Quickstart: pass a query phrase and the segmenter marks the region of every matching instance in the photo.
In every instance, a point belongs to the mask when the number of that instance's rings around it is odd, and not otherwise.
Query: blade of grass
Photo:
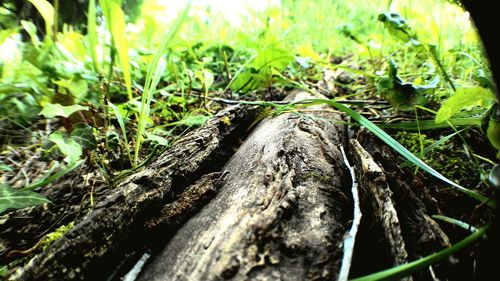
[[[427,267],[438,262],[439,261],[476,242],[483,236],[489,227],[489,225],[481,228],[477,231],[467,237],[453,246],[415,261],[408,263],[372,274],[350,280],[353,281],[363,281],[386,280],[396,280],[403,277],[408,275],[416,271]]]
[[[124,140],[124,149],[125,149],[130,162],[132,165],[132,158],[130,152],[129,146],[129,142],[127,137],[125,123],[124,118],[117,107],[112,103],[109,101],[108,100],[108,104],[113,111],[114,114],[117,119],[118,122],[121,129]]]
[[[481,117],[467,117],[465,118],[451,118],[448,120],[452,125],[457,126],[481,126]],[[389,124],[376,124],[380,127],[389,129],[393,129],[410,130],[415,131],[419,129],[415,121],[407,122]],[[448,123],[444,122],[436,124],[435,123],[434,119],[430,120],[419,120],[420,130],[434,130],[438,129],[449,128],[450,126]]]
[[[98,64],[96,48],[98,43],[97,35],[96,16],[96,0],[90,0],[89,2],[88,13],[88,19],[87,26],[88,30],[87,35],[89,44],[89,48],[90,56],[92,60],[93,66],[95,72],[99,72],[99,68]]]
[[[23,190],[30,190],[32,191],[40,187],[50,183],[56,180],[77,168],[78,167],[86,161],[82,159],[72,163],[70,163],[59,171],[53,174],[51,174],[52,170],[51,170],[40,180],[29,185],[24,187]]]
[[[54,7],[48,1],[44,0],[28,0],[38,11],[41,15],[45,22],[45,26],[47,38],[51,38],[54,22]]]
[[[473,232],[477,231],[477,228],[469,224],[462,221],[445,216],[439,215],[433,215],[432,217],[435,219],[441,220],[458,226],[466,230]]]
[[[137,165],[139,158],[139,152],[142,142],[147,118],[149,117],[149,109],[152,98],[160,77],[163,72],[162,68],[165,68],[165,62],[161,63],[161,60],[166,52],[168,47],[176,34],[177,34],[180,28],[187,17],[191,2],[189,0],[186,5],[177,18],[173,23],[168,32],[163,39],[153,58],[152,63],[149,65],[146,77],[143,94],[141,100],[141,108],[138,121],[138,126],[134,151],[134,165]]]
[[[115,1],[109,1],[108,5],[109,11],[109,15],[110,19],[106,19],[110,22],[110,30],[112,35],[114,48],[116,48],[121,68],[123,74],[129,100],[133,100],[132,91],[132,87],[130,70],[130,66],[128,52],[128,45],[126,37],[125,26],[125,17],[119,3]]]

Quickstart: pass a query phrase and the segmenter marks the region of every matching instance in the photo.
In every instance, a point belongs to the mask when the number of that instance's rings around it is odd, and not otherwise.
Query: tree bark
[[[342,239],[350,216],[349,186],[339,149],[345,142],[343,126],[324,120],[314,120],[309,117],[292,113],[287,113],[262,121],[223,168],[227,174],[216,197],[194,217],[184,225],[138,280],[314,280],[323,279],[334,280],[338,273]],[[319,110],[326,117],[340,120],[339,114],[329,113],[327,106],[316,106],[308,109]],[[292,98],[296,100],[311,96],[304,93],[298,93]]]
[[[440,212],[423,183],[411,174],[401,170],[390,150],[367,133],[361,132],[354,138],[350,137],[339,113],[324,105],[315,105],[303,110],[267,117],[256,126],[244,142],[240,143],[256,119],[258,108],[238,106],[226,110],[174,146],[146,169],[127,178],[82,221],[47,250],[10,276],[10,280],[120,279],[146,251],[154,255],[138,275],[139,280],[337,280],[345,248],[344,240],[353,220],[353,202],[351,177],[340,148],[344,148],[353,167],[359,191],[362,217],[350,267],[350,277],[355,277],[404,263],[451,245],[449,239],[430,215]],[[454,258],[433,269],[438,276],[451,268]],[[303,92],[293,92],[287,100],[299,100],[312,97]],[[406,279],[424,280],[432,277],[426,270]]]

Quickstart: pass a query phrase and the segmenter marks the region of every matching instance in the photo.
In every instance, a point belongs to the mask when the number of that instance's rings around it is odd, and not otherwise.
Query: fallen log
[[[145,169],[125,179],[109,197],[102,202],[82,221],[47,250],[10,276],[9,280],[69,280],[76,279],[99,280],[119,280],[133,267],[132,279],[147,280],[333,280],[338,279],[344,251],[353,250],[353,257],[344,268],[350,269],[349,277],[355,277],[404,263],[449,246],[449,239],[430,215],[439,211],[433,207],[434,198],[425,191],[426,187],[414,176],[401,170],[390,150],[365,133],[357,134],[359,141],[351,139],[339,113],[324,105],[314,105],[302,110],[267,117],[256,126],[244,141],[247,131],[256,119],[258,108],[238,106],[228,109],[176,144]],[[362,216],[356,242],[351,250],[344,241],[353,221],[352,170],[358,183]],[[423,280],[447,272],[453,264],[451,259],[435,272],[421,272],[405,279]],[[312,98],[309,93],[295,92],[288,97],[288,101]],[[349,161],[344,160],[340,147],[347,151]],[[145,253],[152,256],[143,268]],[[141,266],[133,266],[138,259]]]
[[[144,222],[153,217],[166,204],[175,201],[186,188],[206,174],[217,172],[217,167],[225,162],[233,152],[233,148],[245,136],[259,109],[254,107],[234,106],[218,114],[205,125],[177,143],[147,168],[127,178],[117,186],[114,192],[96,206],[89,215],[61,238],[23,267],[18,269],[7,278],[11,280],[42,280],[103,279],[123,260],[122,256],[141,246],[143,239],[147,239],[147,230],[144,226]],[[193,206],[197,202],[197,198],[192,198]],[[185,208],[190,212],[196,208]]]

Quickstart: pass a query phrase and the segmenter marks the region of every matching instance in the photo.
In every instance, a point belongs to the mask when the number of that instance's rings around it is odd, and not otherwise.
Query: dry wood
[[[205,208],[183,226],[156,259],[145,271],[139,280],[221,280],[225,279],[244,280],[336,280],[340,262],[342,238],[351,215],[348,196],[344,191],[350,191],[350,181],[338,147],[344,142],[343,126],[295,113],[287,113],[262,121],[224,167],[228,174],[223,182],[219,193]],[[304,93],[297,93],[291,97],[296,100],[311,97]],[[340,119],[335,113],[328,112],[326,117]],[[316,106],[317,110],[328,110],[323,106]]]
[[[139,276],[139,280],[333,280],[338,278],[343,251],[342,244],[353,219],[352,182],[339,147],[346,147],[359,184],[362,217],[354,248],[350,278],[387,268],[423,256],[450,245],[447,236],[428,214],[438,213],[425,186],[410,174],[401,170],[387,147],[363,132],[357,135],[358,140],[349,140],[345,125],[331,121],[341,119],[340,114],[324,105],[314,105],[305,110],[267,117],[256,126],[245,141],[241,143],[259,110],[254,107],[234,106],[217,115],[205,125],[180,141],[145,169],[127,178],[82,221],[47,250],[8,278],[12,280],[65,280],[78,279],[99,280],[111,277],[117,280],[126,273],[123,268],[124,256],[133,253],[133,259],[138,260],[148,248],[154,253]],[[287,100],[311,99],[310,94],[295,91]],[[429,273],[420,273],[406,279],[420,279]]]
[[[110,196],[98,204],[89,215],[49,248],[9,277],[10,280],[58,280],[103,278],[106,268],[111,269],[124,253],[130,249],[137,237],[145,238],[149,234],[143,225],[162,208],[162,206],[170,201],[174,201],[185,188],[205,174],[216,171],[218,165],[222,165],[232,153],[233,147],[245,134],[259,109],[252,107],[234,106],[217,115],[204,126],[177,143],[149,167],[125,179]]]

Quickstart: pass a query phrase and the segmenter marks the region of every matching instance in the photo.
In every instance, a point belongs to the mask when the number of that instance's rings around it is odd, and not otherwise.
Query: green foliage
[[[47,203],[48,199],[38,194],[34,190],[62,177],[84,163],[83,154],[99,170],[104,178],[112,182],[148,163],[161,146],[168,146],[189,128],[203,125],[220,106],[211,100],[215,97],[227,98],[244,95],[248,104],[274,107],[276,114],[294,109],[294,105],[281,105],[270,102],[253,101],[263,95],[289,91],[291,86],[306,89],[312,85],[318,89],[323,82],[329,82],[335,86],[324,91],[341,99],[374,99],[374,89],[395,108],[401,110],[428,107],[430,111],[437,110],[440,101],[445,100],[435,119],[426,115],[424,120],[386,124],[388,114],[410,114],[369,105],[363,110],[383,117],[379,126],[336,100],[322,101],[314,100],[310,103],[326,103],[348,113],[352,118],[371,131],[408,160],[403,166],[411,163],[480,201],[487,201],[486,197],[455,183],[471,173],[460,151],[450,144],[456,133],[434,140],[419,133],[425,130],[439,130],[453,126],[481,126],[481,115],[486,134],[494,146],[500,150],[500,115],[496,107],[487,108],[495,101],[492,92],[494,85],[473,28],[462,19],[464,15],[461,9],[441,1],[422,0],[418,4],[402,1],[282,1],[282,9],[273,8],[240,17],[241,25],[231,24],[213,11],[198,9],[188,18],[189,2],[177,15],[167,14],[156,1],[146,1],[140,17],[132,24],[137,13],[129,9],[141,0],[120,1],[114,0],[88,1],[87,35],[76,26],[64,26],[61,31],[56,31],[54,8],[45,0],[30,0],[42,16],[47,28],[44,33],[37,29],[41,23],[25,19],[18,24],[11,0],[0,6],[0,128],[4,132],[38,130],[44,124],[53,131],[44,145],[34,144],[33,150],[41,149],[47,159],[54,162],[28,186],[18,188],[2,185],[0,193],[0,210]],[[382,278],[403,274],[436,261],[434,255],[412,265],[374,276]],[[380,128],[418,130],[419,134],[400,133],[394,140]],[[16,167],[0,162],[0,171],[12,174]],[[332,81],[325,81],[325,72],[334,72]],[[439,17],[429,16],[429,11],[442,11]],[[395,11],[378,15],[375,11],[385,10]],[[20,31],[30,36],[21,40]],[[386,64],[388,69],[385,75],[380,76]],[[344,80],[344,72],[349,72],[348,81]],[[5,143],[12,143],[6,132]],[[457,92],[448,91],[446,83]],[[142,91],[141,100],[134,95]],[[115,69],[115,58],[120,66]]]
[[[347,113],[352,118],[362,125],[396,151],[412,163],[431,175],[452,186],[458,190],[481,202],[485,202],[492,207],[496,206],[496,202],[475,191],[467,189],[452,181],[438,172],[412,153],[398,142],[395,140],[376,125],[358,113],[346,106],[342,104],[332,100],[327,101],[323,100],[312,100],[316,103],[326,103],[334,107]]]
[[[270,86],[273,80],[273,75],[283,71],[294,59],[292,55],[287,50],[273,46],[260,50],[245,68],[240,71],[230,83],[230,88],[236,92],[242,91],[243,92],[248,92],[260,88]]]
[[[61,152],[66,156],[64,160],[67,163],[76,163],[80,158],[82,154],[82,149],[81,145],[77,142],[73,138],[65,139],[61,132],[57,131],[49,135],[49,140],[55,143]]]
[[[87,36],[89,44],[88,49],[89,50],[95,72],[99,72],[99,63],[97,57],[97,51],[96,49],[98,45],[97,32],[97,19],[96,4],[96,0],[89,0],[88,12],[87,17],[87,27],[88,29]]]
[[[48,1],[44,0],[28,0],[29,2],[33,4],[42,16],[45,22],[46,31],[47,37],[45,38],[50,38],[50,35],[51,37],[53,32],[52,32],[54,24],[54,8]]]
[[[379,15],[378,20],[384,23],[384,25],[389,32],[394,36],[405,43],[410,43],[414,46],[424,51],[432,61],[439,70],[444,79],[451,87],[454,91],[456,89],[448,74],[440,60],[439,55],[435,46],[428,44],[424,44],[417,38],[417,34],[413,31],[406,21],[397,13],[384,13]]]
[[[441,173],[446,177],[463,185],[477,182],[479,178],[479,173],[471,173],[471,169],[474,165],[473,161],[467,160],[467,155],[461,146],[453,143],[448,143],[452,137],[456,136],[460,131],[448,135],[436,140],[424,134],[413,133],[402,131],[396,134],[394,138],[415,155],[419,155],[422,160],[427,163]],[[407,166],[410,162],[406,162],[401,165],[402,167]],[[421,143],[424,148],[422,152],[421,148]]]
[[[39,114],[44,116],[46,118],[52,118],[58,116],[64,117],[68,117],[72,114],[78,111],[83,110],[88,110],[88,107],[77,105],[64,106],[60,104],[58,104],[46,103],[43,107]]]
[[[146,128],[146,122],[149,117],[150,107],[154,92],[164,71],[166,66],[163,60],[163,56],[174,37],[187,17],[191,2],[190,0],[188,2],[165,36],[154,56],[152,62],[148,69],[144,89],[141,100],[141,107],[138,121],[136,139],[135,138],[134,161],[134,165],[138,165],[139,155],[139,150],[140,150],[143,138],[143,134]]]
[[[391,59],[389,63],[389,69],[388,76],[379,80],[377,84],[377,90],[380,95],[390,102],[393,107],[403,110],[413,109],[415,105],[423,105],[426,101],[428,95],[431,95],[436,88],[439,82],[439,78],[435,77],[428,85],[415,85],[411,83],[405,82],[398,75],[398,70],[395,62]]]
[[[125,22],[125,16],[120,5],[122,0],[102,0],[101,5],[103,9],[103,12],[108,23],[108,27],[112,36],[113,47],[117,50],[121,68],[124,78],[129,99],[129,100],[133,100],[132,91],[132,81],[130,69],[130,64],[128,52],[129,52],[128,41],[126,37]]]
[[[5,184],[0,184],[0,214],[4,212],[5,210],[13,208],[18,209],[41,204],[50,203],[48,199],[41,195],[35,192],[28,190],[23,189],[19,190],[14,189]]]
[[[467,88],[460,88],[447,100],[442,104],[437,114],[435,119],[436,123],[440,123],[445,121],[452,117],[456,113],[469,107],[478,106],[484,108],[490,107],[494,101],[495,103],[495,96],[491,90],[480,87],[471,87]]]

